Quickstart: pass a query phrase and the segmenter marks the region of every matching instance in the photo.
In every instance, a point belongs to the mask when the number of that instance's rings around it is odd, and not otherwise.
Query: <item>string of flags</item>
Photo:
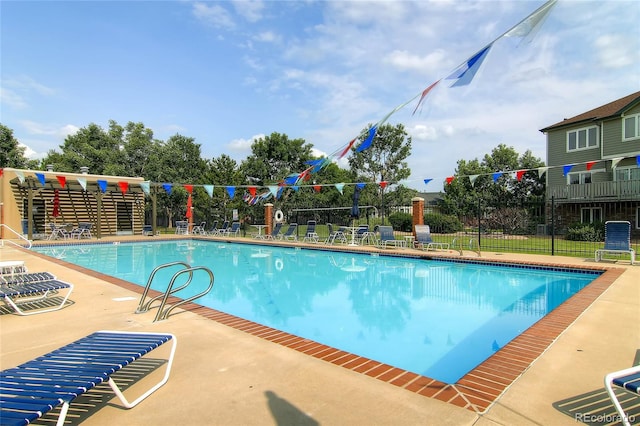
[[[234,198],[238,189],[244,190],[242,198],[248,205],[252,205],[271,199],[269,198],[279,199],[288,186],[295,191],[311,188],[317,194],[325,188],[336,188],[342,195],[345,186],[354,186],[361,190],[368,185],[374,185],[380,188],[384,189],[392,185],[406,185],[412,182],[410,179],[396,182],[383,181],[377,182],[367,182],[320,184],[313,183],[287,186],[282,182],[277,184],[264,186],[250,185],[223,185],[203,184],[157,183],[149,181],[136,182],[147,196],[151,194],[151,187],[162,188],[169,196],[175,187],[183,187],[190,196],[193,192],[194,188],[199,187],[203,188],[209,196],[213,199],[215,188],[222,188],[230,200]],[[620,161],[630,157],[620,157],[607,160],[588,161],[581,163],[574,163],[556,166],[545,166],[529,169],[522,169],[481,174],[449,176],[442,180],[447,186],[455,180],[468,179],[473,186],[480,176],[490,176],[495,184],[501,176],[510,177],[520,182],[527,172],[537,173],[538,177],[542,177],[551,169],[561,168],[564,176],[568,175],[575,166],[583,166],[588,171],[592,170],[593,166],[600,162],[611,161],[611,167],[616,168]],[[130,183],[126,181],[118,181],[118,187],[123,194],[129,190]],[[34,172],[36,177],[43,187],[46,185],[46,174],[42,172]],[[108,182],[97,178],[96,182],[101,192],[106,193]],[[63,175],[56,175],[57,182],[62,188],[66,187],[68,178]],[[26,179],[23,170],[13,170],[22,185]],[[77,181],[86,192],[87,186],[87,177],[76,177]],[[435,178],[423,178],[424,185],[430,184]],[[636,167],[640,168],[640,155],[636,155]],[[3,169],[0,167],[0,178],[3,174]],[[259,194],[258,189],[267,189]]]

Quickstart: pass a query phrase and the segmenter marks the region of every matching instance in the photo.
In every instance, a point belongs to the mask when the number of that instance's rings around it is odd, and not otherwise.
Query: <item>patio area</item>
[[[152,323],[155,312],[134,315],[141,291],[104,276],[43,257],[27,250],[5,246],[0,249],[0,261],[23,260],[30,271],[48,271],[76,286],[70,299],[74,303],[59,311],[26,317],[4,312],[0,317],[0,369],[10,368],[98,330],[119,330],[169,332],[177,335],[178,345],[171,377],[166,385],[131,411],[120,407],[107,385],[79,398],[71,407],[66,424],[108,425],[115,424],[142,425],[205,424],[230,425],[345,425],[349,424],[404,425],[422,424],[475,425],[605,424],[615,412],[604,390],[603,379],[607,373],[632,366],[640,357],[640,268],[623,261],[596,263],[591,259],[482,252],[482,259],[578,266],[603,266],[620,269],[621,273],[595,301],[484,411],[480,412],[416,393],[363,372],[351,370],[240,330],[197,312],[183,311],[162,322]],[[143,389],[147,377],[132,385],[125,393]],[[141,237],[111,237],[102,241],[123,241]],[[640,405],[639,401],[632,411],[640,423]],[[429,252],[430,256],[452,256],[450,252]],[[42,423],[55,418],[49,414]]]

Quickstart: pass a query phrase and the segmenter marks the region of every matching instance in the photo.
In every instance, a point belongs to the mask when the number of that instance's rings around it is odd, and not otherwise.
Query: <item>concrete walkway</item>
[[[205,424],[210,425],[514,425],[576,425],[576,419],[588,424],[595,424],[581,401],[589,394],[598,404],[605,416],[616,413],[603,392],[603,378],[606,373],[631,366],[640,350],[640,266],[629,266],[628,261],[609,265],[626,270],[497,400],[485,413],[478,413],[423,396],[251,335],[190,312],[181,312],[162,322],[152,323],[155,312],[134,315],[140,297],[138,293],[48,260],[24,250],[5,246],[0,249],[0,261],[24,260],[30,271],[48,271],[75,285],[71,305],[59,311],[28,317],[7,313],[0,315],[0,369],[9,368],[101,329],[170,332],[178,336],[178,346],[172,376],[167,384],[138,406],[129,410],[121,408],[108,386],[79,399],[73,405],[66,424],[109,425],[118,424],[145,425]],[[483,258],[567,265],[593,265],[593,260],[561,257],[483,253]],[[144,379],[127,390],[134,396],[152,377]],[[636,405],[636,411],[640,422],[640,407]]]

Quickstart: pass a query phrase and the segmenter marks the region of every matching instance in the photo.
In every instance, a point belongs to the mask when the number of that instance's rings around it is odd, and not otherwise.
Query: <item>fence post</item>
[[[551,200],[551,227],[552,225],[551,234],[552,239],[551,244],[551,255],[553,256],[555,253],[555,200],[554,195],[552,195]]]
[[[265,206],[265,214],[264,212],[265,218],[265,235],[271,235],[273,220],[273,204],[271,203],[266,203]]]
[[[424,198],[419,197],[415,197],[411,199],[412,203],[412,233],[414,237],[416,237],[415,230],[415,225],[424,225]]]

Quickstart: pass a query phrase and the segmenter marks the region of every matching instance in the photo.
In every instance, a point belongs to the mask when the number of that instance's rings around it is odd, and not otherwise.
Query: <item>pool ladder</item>
[[[481,250],[477,240],[474,238],[469,238],[468,249],[469,250],[477,253],[478,257],[481,257]],[[463,254],[463,250],[464,250],[462,238],[455,237],[452,243],[452,248],[458,250],[461,257]],[[473,248],[475,244],[475,249]]]
[[[161,300],[158,310],[153,322],[167,319],[171,311],[177,307],[201,297],[205,295],[213,288],[214,280],[214,276],[212,271],[206,267],[200,266],[193,267],[185,262],[179,261],[161,265],[155,268],[150,275],[135,313],[144,313],[150,310],[153,303],[159,300]],[[209,275],[209,285],[205,290],[195,295],[179,301],[166,307],[169,296],[177,292],[186,288],[192,281],[195,271],[203,271]],[[145,302],[152,283],[155,276],[159,270],[180,265],[185,267],[173,275],[165,292],[157,296],[151,298]],[[183,284],[176,288],[173,288],[177,278],[184,274],[189,274],[187,281]]]

